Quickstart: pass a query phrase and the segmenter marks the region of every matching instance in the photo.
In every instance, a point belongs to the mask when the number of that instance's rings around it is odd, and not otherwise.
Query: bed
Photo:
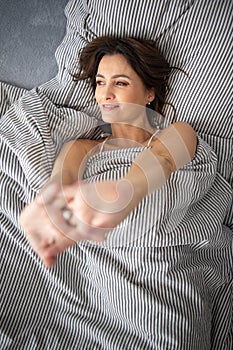
[[[231,79],[231,37],[232,7],[229,1],[202,1],[198,0],[171,2],[161,0],[154,2],[117,0],[117,6],[108,0],[70,0],[65,9],[67,20],[67,33],[55,53],[59,73],[51,80],[28,91],[5,83],[0,84],[1,135],[0,156],[0,227],[1,231],[0,348],[5,349],[219,349],[232,349],[231,323],[232,215],[231,197],[232,175],[232,150]],[[187,207],[177,208],[181,217],[172,236],[166,234],[174,223],[164,226],[155,243],[139,245],[128,244],[101,249],[102,254],[98,253],[100,248],[95,245],[81,244],[61,254],[55,267],[47,270],[31,249],[18,223],[19,214],[25,205],[31,201],[48,178],[55,158],[64,142],[81,137],[94,138],[100,136],[101,117],[87,82],[74,82],[71,75],[77,71],[77,58],[79,50],[94,37],[105,34],[109,35],[146,37],[155,40],[171,64],[181,66],[188,74],[188,78],[177,71],[172,75],[169,99],[176,107],[177,119],[190,123],[197,132],[199,141],[194,182],[187,198],[188,205],[197,196],[198,205],[187,212]],[[176,183],[179,190],[179,182],[185,175],[185,171],[176,174],[168,187]],[[167,106],[165,125],[172,123],[173,112]],[[166,200],[165,192],[160,191],[158,204]]]

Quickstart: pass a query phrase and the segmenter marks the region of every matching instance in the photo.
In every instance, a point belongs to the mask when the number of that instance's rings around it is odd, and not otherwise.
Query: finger
[[[61,190],[61,185],[58,183],[52,183],[45,189],[44,189],[42,193],[37,196],[35,200],[38,204],[43,204],[47,203],[47,204],[51,203]]]
[[[47,261],[48,259],[53,261],[55,263],[57,255],[69,247],[75,244],[75,242],[70,240],[66,237],[61,234],[56,236],[56,237],[51,235],[51,236],[50,240],[47,240],[47,242],[43,244],[39,244],[36,242],[32,240],[30,240],[31,247],[43,262]]]
[[[77,242],[85,240],[89,240],[97,242],[101,242],[105,240],[106,238],[106,234],[109,230],[87,224],[79,220],[77,225],[71,229],[67,236],[69,238],[73,241]]]
[[[71,185],[67,185],[62,187],[62,192],[67,201],[69,201],[75,197],[75,195],[79,188],[80,184],[86,184],[86,182],[82,181],[77,182],[79,181],[76,182]]]
[[[75,223],[71,223],[71,221],[67,219],[66,215],[68,210],[66,206],[57,210],[57,209],[53,207],[49,209],[48,218],[48,219],[50,222],[50,226],[51,226],[58,231],[57,232],[61,233],[66,236],[67,236],[72,228],[73,227],[75,226]]]
[[[50,268],[55,265],[57,260],[57,256],[49,256],[41,258],[42,261],[47,268]]]

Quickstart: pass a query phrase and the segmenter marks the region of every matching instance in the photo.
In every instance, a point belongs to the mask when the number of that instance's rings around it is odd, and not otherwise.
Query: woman
[[[194,130],[188,124],[179,122],[171,125],[162,131],[158,130],[156,123],[158,115],[162,115],[168,87],[168,79],[172,69],[155,47],[151,41],[130,38],[124,39],[116,39],[109,37],[101,37],[95,39],[84,48],[80,57],[80,70],[75,79],[79,80],[89,79],[94,91],[96,100],[100,107],[103,121],[111,125],[111,135],[104,140],[78,140],[64,145],[55,163],[50,180],[39,196],[21,214],[20,222],[33,248],[43,261],[46,266],[51,266],[55,263],[57,254],[78,241],[83,240],[104,241],[106,233],[123,221],[141,201],[144,197],[162,186],[172,173],[187,163],[193,158],[196,148],[196,136]],[[95,159],[95,154],[102,154],[106,151],[119,149],[132,152],[132,166],[117,173],[116,177],[100,178],[96,181],[92,175],[88,175]],[[79,182],[84,179],[93,183]],[[116,150],[115,156],[119,156]]]

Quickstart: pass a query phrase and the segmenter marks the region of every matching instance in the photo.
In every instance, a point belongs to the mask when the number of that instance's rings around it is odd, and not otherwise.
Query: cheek
[[[136,103],[138,99],[137,93],[134,91],[132,92],[128,92],[128,93],[124,95],[123,93],[122,95],[122,101],[134,103]]]

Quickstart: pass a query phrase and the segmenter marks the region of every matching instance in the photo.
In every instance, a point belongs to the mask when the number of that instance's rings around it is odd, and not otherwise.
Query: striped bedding
[[[0,83],[0,172],[0,247],[1,251],[0,290],[0,349],[193,349],[232,349],[231,329],[230,245],[231,241],[232,214],[229,206],[232,181],[232,127],[230,78],[232,5],[230,1],[208,1],[194,0],[177,2],[131,0],[69,0],[65,10],[67,17],[67,33],[56,52],[59,73],[54,79],[29,91]],[[199,136],[199,147],[196,157],[196,167],[191,167],[186,173],[195,168],[195,176],[184,177],[185,171],[177,172],[168,184],[166,196],[164,190],[158,193],[159,203],[164,203],[162,214],[172,208],[168,207],[167,194],[175,204],[175,191],[180,181],[185,181],[186,188],[193,189],[192,200],[201,193],[199,208],[189,201],[189,210],[178,220],[184,202],[180,201],[174,216],[176,230],[166,234],[167,227],[174,227],[174,220],[158,227],[157,244],[141,244],[132,242],[123,246],[99,246],[89,243],[81,243],[61,254],[54,269],[46,270],[31,249],[18,225],[18,216],[25,204],[31,201],[50,174],[54,160],[63,142],[80,137],[98,137],[99,132],[100,116],[91,91],[86,82],[74,83],[70,75],[77,71],[77,56],[80,49],[94,37],[103,34],[139,36],[155,40],[171,64],[180,66],[189,74],[188,78],[177,72],[171,77],[170,101],[177,107],[177,120],[184,120],[192,124]],[[172,123],[172,111],[166,107],[166,124]]]

